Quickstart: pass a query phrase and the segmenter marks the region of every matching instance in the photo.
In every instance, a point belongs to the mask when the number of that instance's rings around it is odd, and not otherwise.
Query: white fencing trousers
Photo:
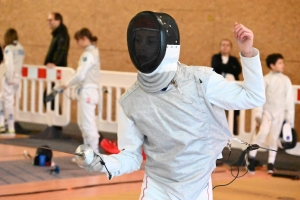
[[[157,182],[145,175],[143,181],[143,183],[141,189],[141,193],[139,199],[140,200],[179,200],[177,197],[171,194],[166,192]],[[212,183],[211,178],[210,178],[207,184],[207,185],[202,191],[197,199],[194,200],[213,200],[212,185]],[[195,188],[196,189],[197,189],[196,185]]]
[[[261,124],[259,130],[259,131],[256,137],[254,137],[252,143],[255,143],[261,146],[275,150],[279,149],[278,148],[278,139],[280,134],[284,119],[284,113],[281,113],[281,114],[275,117],[273,115],[271,119],[270,119],[264,115],[263,115]],[[276,156],[277,153],[273,151],[269,151],[268,163],[270,163],[274,164]],[[257,149],[249,153],[251,157],[255,157],[257,153]]]
[[[19,81],[21,80],[17,77],[14,78],[14,84],[8,84],[6,80],[6,77],[3,77],[2,86],[2,91],[0,101],[0,126],[3,127],[4,125],[5,118],[6,118],[8,123],[8,127],[9,131],[14,131],[14,102],[15,104],[14,97],[16,92],[17,92],[19,85]],[[5,113],[5,117],[4,115]]]
[[[81,88],[79,91],[78,107],[79,111],[77,117],[78,125],[82,133],[84,144],[89,145],[94,151],[98,152],[99,148],[99,135],[96,123],[95,110],[97,103],[98,105],[99,96],[99,92],[97,88]]]

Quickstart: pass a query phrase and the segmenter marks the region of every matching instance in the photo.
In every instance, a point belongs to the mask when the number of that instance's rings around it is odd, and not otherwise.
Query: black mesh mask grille
[[[133,63],[138,70],[143,73],[150,73],[154,71],[159,65],[165,56],[166,50],[167,45],[180,45],[179,33],[177,25],[174,19],[167,14],[163,13],[156,13],[149,11],[145,11],[140,13],[139,13],[130,21],[127,32],[127,41],[130,57]]]

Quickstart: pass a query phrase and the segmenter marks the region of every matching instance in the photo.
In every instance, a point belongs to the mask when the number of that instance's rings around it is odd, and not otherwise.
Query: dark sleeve
[[[233,65],[234,69],[233,67],[233,73],[232,73],[237,81],[238,79],[239,81],[239,77],[238,77],[242,70],[239,60],[235,57],[234,58],[234,67]]]
[[[66,33],[58,35],[57,39],[56,43],[57,41],[56,51],[54,52],[53,59],[53,63],[57,66],[66,66],[67,64],[67,58],[69,47],[69,35]]]
[[[232,74],[235,78],[237,80],[239,80],[239,77],[238,77],[241,72],[241,66],[237,58],[232,56],[231,55],[228,62],[225,66],[224,69],[224,73]]]
[[[56,42],[55,38],[52,38],[47,54],[45,59],[44,64],[45,65],[48,63],[53,63],[53,56],[56,48],[55,47],[55,42],[56,44],[55,40]]]
[[[3,55],[2,46],[0,44],[0,63],[2,63],[3,59]]]
[[[218,58],[218,54],[214,55],[213,55],[211,63],[211,67],[213,68],[216,73],[221,74],[222,74],[222,64]]]
[[[238,59],[235,57],[234,56],[235,60],[235,67],[236,65],[235,71],[238,76],[242,71],[242,68],[240,63]]]

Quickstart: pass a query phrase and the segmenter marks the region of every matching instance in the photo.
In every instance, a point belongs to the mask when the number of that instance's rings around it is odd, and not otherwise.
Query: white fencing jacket
[[[248,109],[263,105],[265,101],[265,94],[262,71],[258,49],[253,49],[254,58],[241,57],[244,81],[241,85],[235,82],[229,82],[210,68],[204,67],[183,67],[179,66],[175,78],[178,84],[178,88],[171,84],[166,90],[153,93],[146,93],[140,88],[138,83],[134,84],[119,100],[120,105],[118,109],[118,146],[121,152],[115,155],[103,156],[108,169],[114,177],[138,170],[142,162],[142,146],[147,156],[145,169],[148,176],[158,182],[169,193],[181,199],[192,199],[198,196],[207,183],[215,166],[215,161],[232,136],[228,128],[224,109],[231,110]]]
[[[100,59],[99,52],[98,48],[94,45],[90,45],[86,47],[79,60],[78,67],[76,70],[75,74],[66,81],[65,86],[68,87],[75,85],[79,85],[79,87],[89,87],[93,86],[94,87],[98,87],[100,72],[99,74],[100,66]]]
[[[279,72],[270,71],[267,75],[264,76],[264,80],[266,96],[266,102],[263,106],[256,109],[256,116],[261,118],[264,110],[268,111],[269,114],[271,114],[271,118],[277,118],[283,115],[286,122],[290,123],[292,127],[294,126],[295,106],[294,102],[293,89],[292,84],[289,78],[285,75]]]
[[[19,79],[21,75],[21,71],[24,59],[24,49],[22,45],[19,42],[15,41],[15,44],[11,44],[6,46],[4,50],[4,59],[6,70],[5,75],[7,79],[8,83],[13,83],[16,81],[15,85],[16,84],[19,83]],[[13,79],[18,78],[15,80]]]

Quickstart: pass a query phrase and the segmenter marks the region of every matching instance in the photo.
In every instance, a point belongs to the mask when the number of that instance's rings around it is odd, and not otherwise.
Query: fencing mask
[[[148,11],[143,11],[134,16],[130,22],[128,27],[127,34],[127,41],[129,53],[131,59],[134,65],[138,70],[139,72],[146,73],[150,73],[157,69],[160,64],[164,58],[167,50],[167,45],[180,45],[179,31],[176,23],[174,19],[169,15],[165,13],[159,13]]]
[[[279,138],[278,143],[279,148],[284,149],[291,149],[295,147],[297,143],[297,134],[295,130],[291,127],[290,123],[284,122],[282,128]]]

